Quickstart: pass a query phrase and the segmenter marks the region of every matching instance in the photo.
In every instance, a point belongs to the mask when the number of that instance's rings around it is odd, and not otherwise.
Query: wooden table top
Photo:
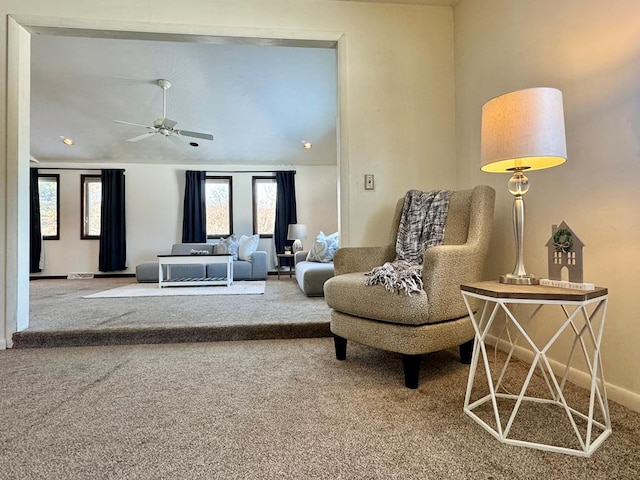
[[[579,290],[537,285],[520,285],[504,284],[497,281],[482,281],[473,283],[460,285],[461,290],[476,294],[494,298],[565,301],[579,302],[607,295],[609,289],[601,287],[597,287],[593,290]]]

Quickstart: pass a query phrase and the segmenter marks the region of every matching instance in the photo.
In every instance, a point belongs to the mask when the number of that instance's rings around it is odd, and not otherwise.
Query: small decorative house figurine
[[[567,224],[563,221],[559,226],[555,225],[552,226],[552,236],[546,244],[548,251],[548,265],[549,279],[558,281],[562,280],[562,269],[567,268],[569,282],[583,283],[583,254],[582,250],[584,245]]]

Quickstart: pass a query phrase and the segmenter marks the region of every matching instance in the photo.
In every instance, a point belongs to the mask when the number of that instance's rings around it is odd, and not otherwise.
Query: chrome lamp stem
[[[539,280],[534,275],[528,274],[524,265],[524,228],[525,224],[524,215],[524,195],[529,189],[529,180],[524,174],[522,168],[513,168],[513,175],[509,181],[509,192],[514,195],[513,216],[514,233],[516,245],[516,262],[513,273],[500,276],[500,282],[507,284],[530,285],[539,284]]]

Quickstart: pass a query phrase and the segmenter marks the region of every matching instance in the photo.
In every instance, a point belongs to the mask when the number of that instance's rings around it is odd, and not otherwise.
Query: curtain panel
[[[207,241],[206,228],[206,210],[205,195],[206,175],[206,171],[193,171],[187,170],[185,173],[186,177],[183,210],[183,220],[182,243],[203,243]]]
[[[295,185],[295,171],[277,171],[276,176],[277,193],[275,219],[274,242],[277,253],[284,253],[284,247],[293,243],[293,241],[287,239],[288,225],[297,223],[297,215]]]
[[[101,225],[99,245],[99,270],[103,272],[126,270],[126,234],[125,201],[125,171],[121,169],[104,169],[101,173],[102,200],[101,205]]]
[[[30,273],[34,273],[41,272],[40,263],[42,248],[41,219],[40,214],[39,192],[38,175],[38,169],[30,169]]]

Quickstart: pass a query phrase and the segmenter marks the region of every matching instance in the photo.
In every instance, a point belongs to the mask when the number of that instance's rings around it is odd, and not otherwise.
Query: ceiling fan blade
[[[176,145],[180,147],[183,147],[185,144],[183,140],[177,135],[167,135],[166,138]]]
[[[150,129],[153,129],[154,127],[147,125],[140,124],[136,123],[126,122],[124,121],[114,120],[114,122],[129,125],[138,126]]]
[[[162,125],[166,127],[167,128],[171,129],[179,122],[166,118],[166,117],[162,119]]]
[[[176,130],[177,133],[182,136],[185,136],[197,138],[208,140],[213,140],[213,135],[205,133],[194,132],[190,131],[182,130]]]
[[[156,134],[158,132],[154,131],[152,132],[148,132],[138,136],[127,139],[128,142],[136,142],[144,139]]]

